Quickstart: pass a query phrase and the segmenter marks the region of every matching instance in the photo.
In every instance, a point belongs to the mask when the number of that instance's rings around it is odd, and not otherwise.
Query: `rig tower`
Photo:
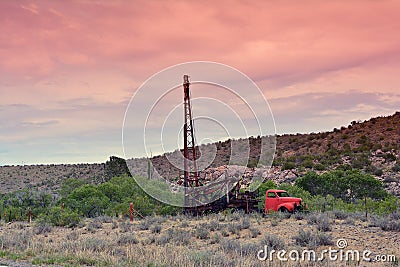
[[[184,136],[184,176],[185,198],[185,207],[189,207],[193,200],[191,197],[189,187],[199,187],[199,180],[197,168],[197,158],[195,146],[194,125],[191,107],[190,92],[189,85],[190,87],[189,76],[184,74],[183,79],[184,101],[184,130],[183,128]]]

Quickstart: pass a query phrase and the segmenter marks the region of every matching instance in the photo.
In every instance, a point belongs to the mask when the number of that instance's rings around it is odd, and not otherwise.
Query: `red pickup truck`
[[[289,194],[284,190],[271,189],[266,191],[265,208],[265,213],[272,211],[290,212],[294,212],[302,210],[307,209],[307,205],[303,204],[301,198],[291,197],[290,198]]]

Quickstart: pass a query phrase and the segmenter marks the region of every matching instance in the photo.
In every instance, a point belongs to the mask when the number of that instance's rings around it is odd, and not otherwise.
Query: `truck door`
[[[278,200],[277,196],[275,192],[267,192],[266,195],[265,208],[265,212],[267,212],[269,210],[277,210],[276,208],[278,204]]]

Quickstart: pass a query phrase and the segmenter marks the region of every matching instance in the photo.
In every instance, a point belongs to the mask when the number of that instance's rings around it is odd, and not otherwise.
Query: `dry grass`
[[[370,250],[377,254],[395,254],[399,259],[400,253],[398,246],[399,232],[383,231],[369,222],[364,222],[353,217],[353,225],[346,222],[351,216],[332,220],[329,235],[319,231],[313,217],[306,215],[303,219],[293,216],[289,218],[281,217],[277,226],[271,227],[272,222],[277,220],[277,216],[262,217],[258,214],[247,215],[240,214],[213,214],[202,217],[177,216],[173,217],[149,217],[135,222],[97,219],[85,221],[85,226],[74,229],[53,227],[50,231],[37,230],[44,226],[37,225],[0,223],[0,264],[1,257],[20,261],[24,260],[38,265],[85,266],[246,266],[267,266],[266,262],[259,261],[256,256],[258,251],[266,246],[277,249],[292,249],[308,243],[302,243],[301,238],[313,240],[314,237],[323,238],[321,242],[312,242],[308,244],[321,250],[330,246],[334,247],[337,239],[344,238],[348,241],[349,249]],[[293,263],[277,263],[281,266],[293,266]],[[381,266],[393,266],[389,264]]]

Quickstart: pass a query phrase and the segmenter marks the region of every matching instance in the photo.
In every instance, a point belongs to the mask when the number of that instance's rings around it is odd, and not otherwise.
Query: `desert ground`
[[[292,214],[274,213],[263,216],[259,213],[249,214],[238,212],[231,213],[227,212],[202,216],[152,216],[142,219],[136,218],[131,223],[129,218],[112,218],[105,216],[92,219],[87,219],[75,228],[55,227],[45,224],[18,222],[8,224],[0,222],[0,265],[11,266],[398,266],[400,255],[400,231],[383,231],[379,225],[385,218],[373,216],[366,219],[362,213],[346,213],[339,211],[322,213],[304,213]],[[316,250],[317,256],[325,249],[338,250],[337,243],[339,239],[346,239],[347,245],[342,251],[357,250],[361,253],[365,250],[370,250],[370,262],[350,257],[349,261],[330,261],[327,255],[323,261],[293,260],[280,261],[275,256],[271,259],[261,260],[257,258],[257,253],[266,246],[271,250],[296,250],[300,253],[306,249]],[[372,261],[377,255],[385,256],[387,262]]]

